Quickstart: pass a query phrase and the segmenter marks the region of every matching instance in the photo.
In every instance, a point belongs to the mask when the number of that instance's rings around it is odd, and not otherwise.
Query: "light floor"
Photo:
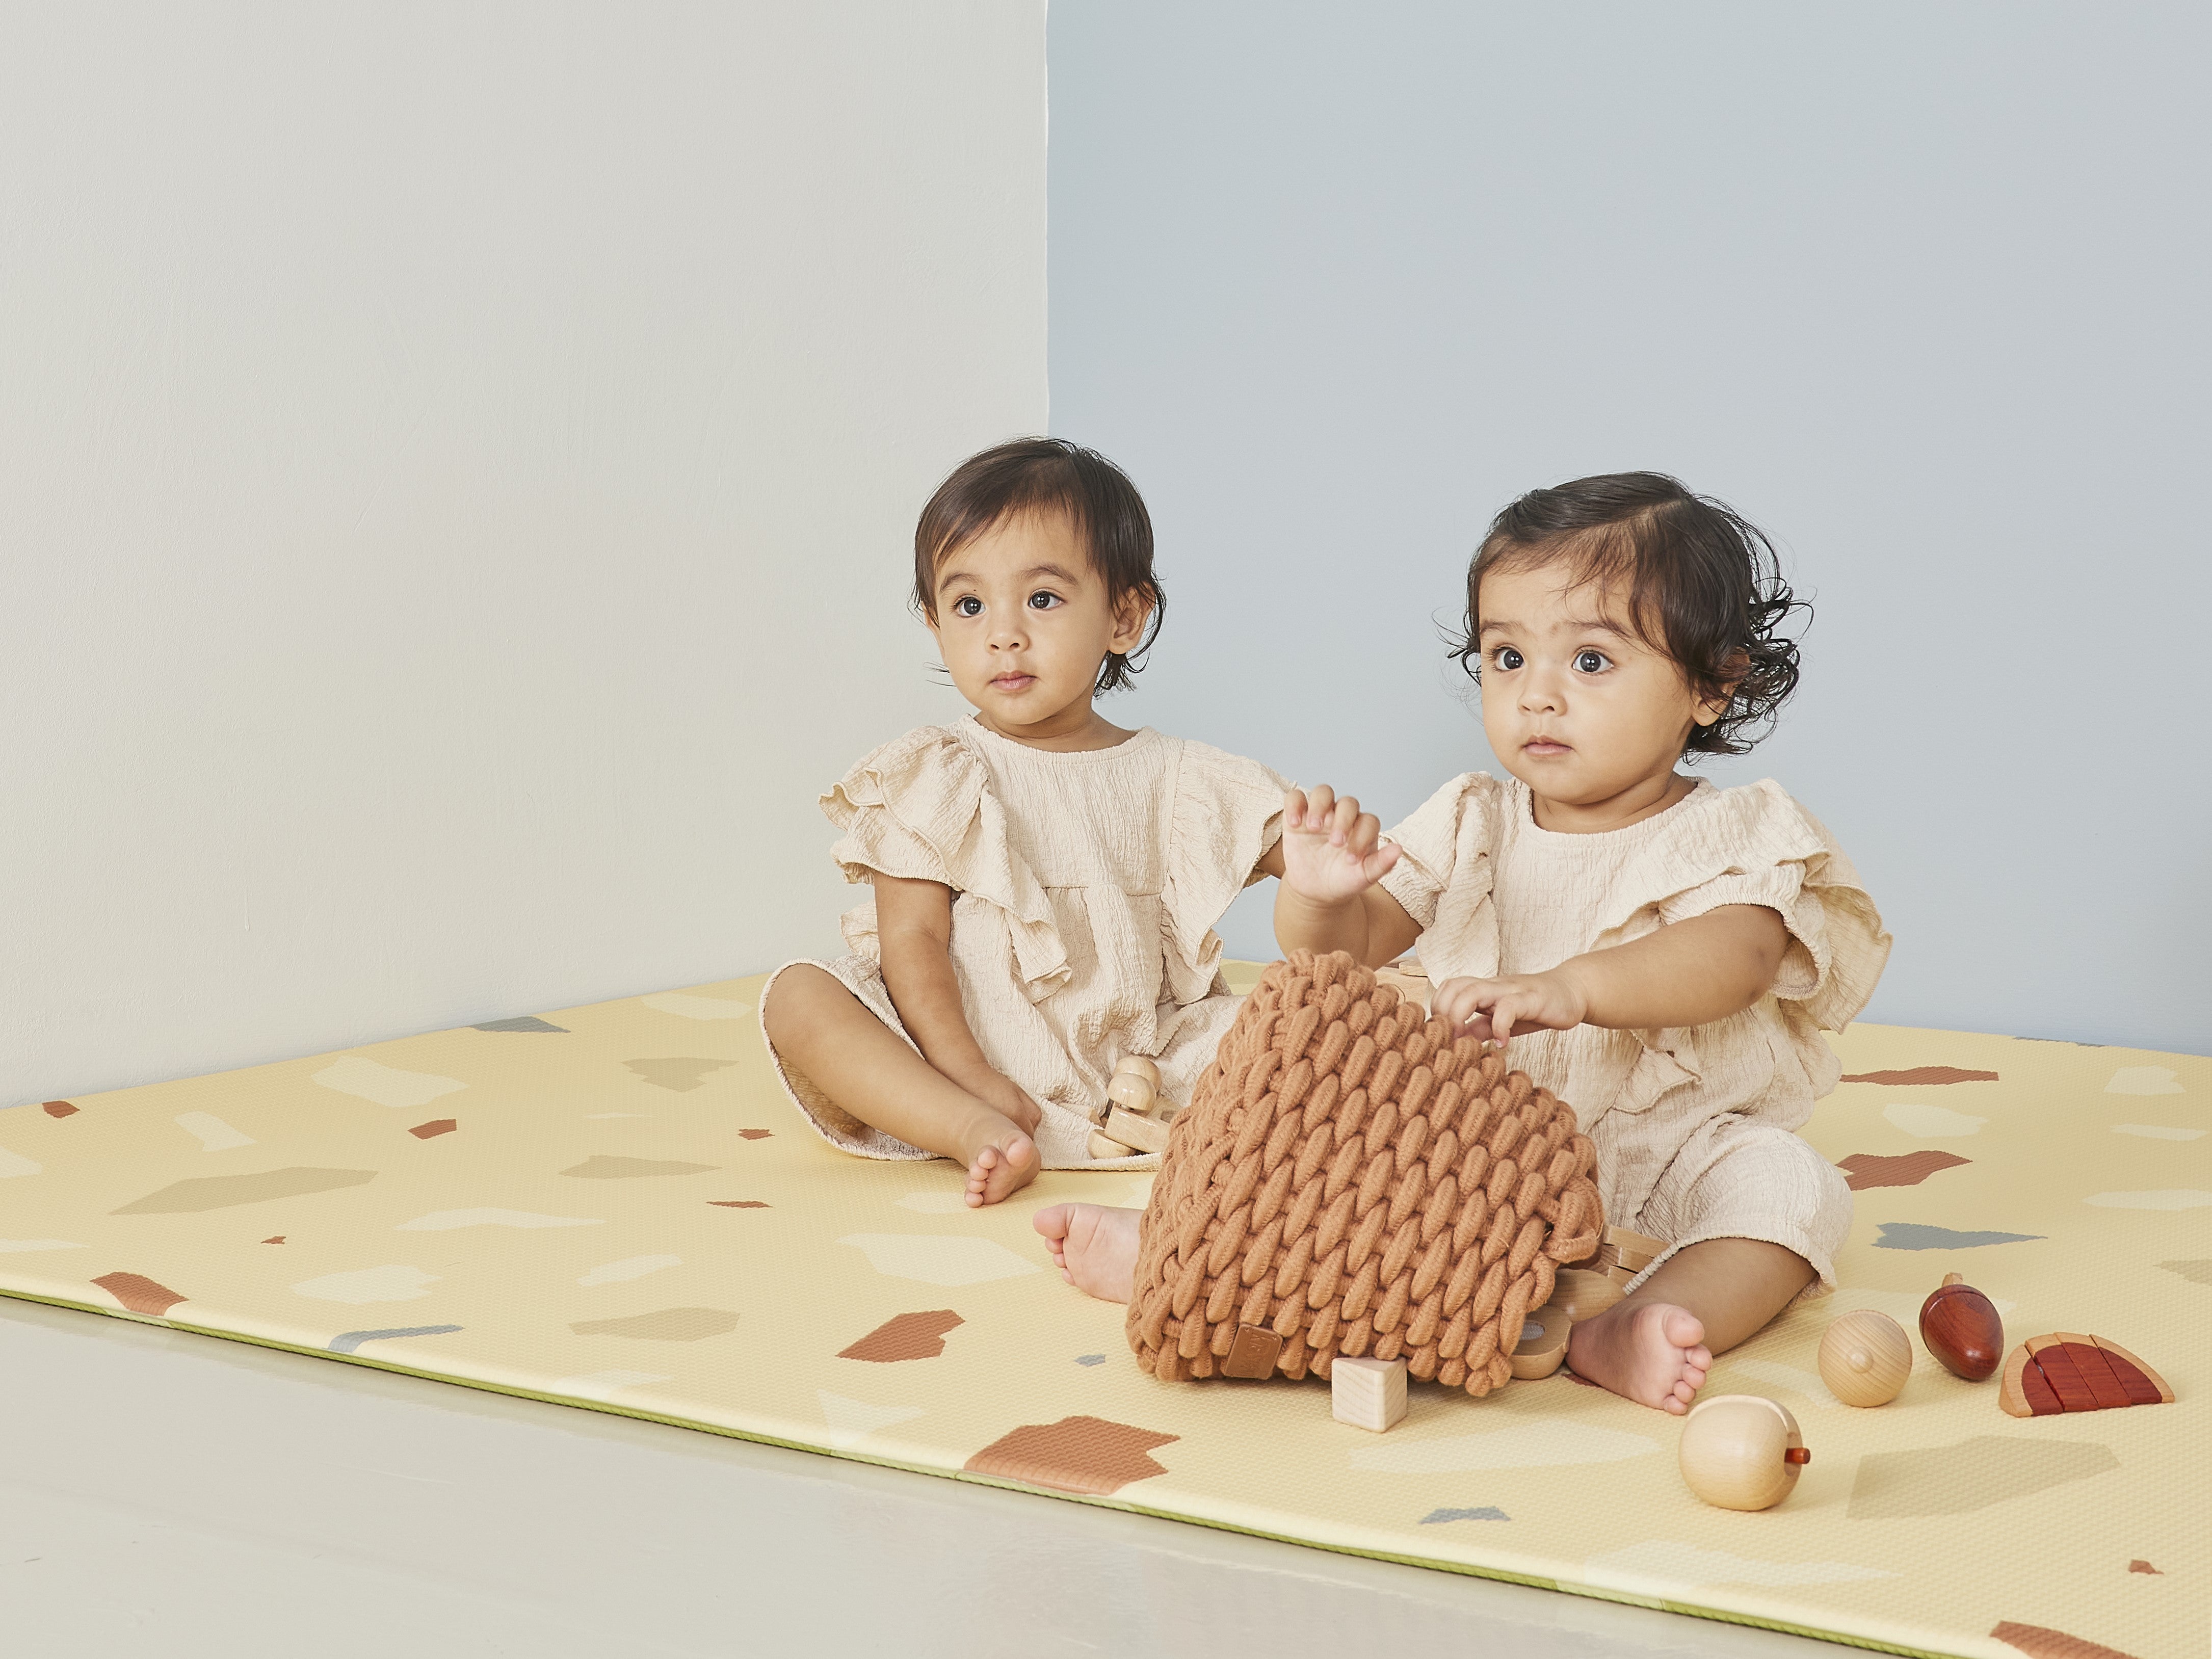
[[[54,1659],[120,1656],[532,1656],[848,1654],[1206,1654],[1264,1650],[1274,1659],[1358,1650],[1551,1656],[1816,1656],[1843,1651],[1826,1644],[1525,1588],[1385,1564],[459,1388],[36,1304],[0,1300],[0,1595],[10,1652]]]

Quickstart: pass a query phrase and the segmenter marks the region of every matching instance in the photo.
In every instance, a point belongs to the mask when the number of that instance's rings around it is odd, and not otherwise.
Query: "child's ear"
[[[1721,689],[1717,696],[1701,698],[1692,717],[1699,726],[1710,726],[1727,713],[1744,678],[1750,670],[1749,653],[1739,648],[1729,655],[1722,669]]]
[[[1116,654],[1126,655],[1141,642],[1146,627],[1154,610],[1153,600],[1138,590],[1131,589],[1122,594],[1116,605],[1114,631],[1109,647]]]

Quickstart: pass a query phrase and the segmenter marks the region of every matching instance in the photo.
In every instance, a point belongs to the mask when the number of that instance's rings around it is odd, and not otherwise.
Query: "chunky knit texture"
[[[1504,1384],[1526,1312],[1547,1299],[1558,1266],[1590,1255],[1603,1231],[1592,1146],[1570,1107],[1403,998],[1346,954],[1300,952],[1269,968],[1242,1009],[1174,1127],[1146,1215],[1126,1330],[1141,1367],[1164,1382],[1223,1376],[1328,1376],[1336,1357],[1405,1358],[1411,1375],[1483,1395]]]

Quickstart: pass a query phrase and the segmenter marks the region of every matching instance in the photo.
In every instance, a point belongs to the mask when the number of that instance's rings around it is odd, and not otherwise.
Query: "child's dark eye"
[[[1516,670],[1523,665],[1525,659],[1521,653],[1510,646],[1498,648],[1493,654],[1494,661],[1498,668],[1508,671]]]
[[[964,617],[973,617],[981,614],[983,608],[982,604],[979,598],[971,595],[963,597],[955,601],[951,608],[956,615]]]
[[[1601,653],[1594,649],[1584,649],[1577,653],[1574,660],[1574,666],[1579,672],[1588,674],[1596,674],[1611,666],[1610,660]]]
[[[1062,603],[1059,596],[1046,591],[1040,591],[1031,594],[1027,602],[1030,608],[1041,611],[1049,609]]]

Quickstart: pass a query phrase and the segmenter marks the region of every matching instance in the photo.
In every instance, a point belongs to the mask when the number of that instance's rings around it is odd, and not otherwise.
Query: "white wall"
[[[1497,767],[1434,627],[1461,604],[1464,565],[1490,514],[1520,490],[1594,471],[1655,466],[1731,501],[1775,534],[1817,607],[1802,691],[1772,742],[1711,772],[1724,783],[1772,774],[1827,820],[1856,860],[1899,939],[1874,1018],[2212,1053],[2212,686],[2202,644],[2212,600],[2203,482],[2212,445],[2212,12],[2166,0],[2112,8],[1990,0],[1817,7],[1729,3],[1188,5],[1181,0],[1059,0],[1051,11],[1053,380],[1054,428],[1127,463],[1155,510],[1170,605],[1159,649],[1126,714],[1252,753],[1308,781],[1327,777],[1400,814],[1460,769]],[[1264,892],[1239,906],[1231,946],[1268,950]]]
[[[0,16],[0,1104],[249,1063],[385,1036],[740,973],[830,944],[842,896],[813,796],[870,744],[957,707],[927,681],[927,641],[902,608],[913,519],[935,479],[968,451],[1044,422],[1043,0],[798,4],[393,3],[21,3]]]

